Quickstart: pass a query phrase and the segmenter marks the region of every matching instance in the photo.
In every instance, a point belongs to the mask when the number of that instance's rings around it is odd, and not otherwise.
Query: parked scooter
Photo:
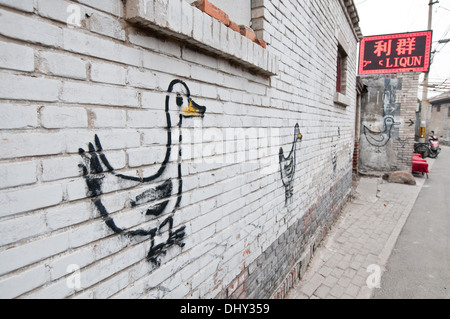
[[[436,136],[434,131],[432,131],[432,133],[429,137],[429,146],[430,152],[429,157],[432,158],[436,158],[439,154],[441,150],[441,149],[439,146],[439,141],[437,136]]]
[[[431,158],[436,158],[442,149],[439,146],[439,142],[438,137],[434,135],[435,133],[433,130],[432,133],[429,137],[429,139],[428,143],[423,143],[415,142],[414,151],[416,153],[417,153],[421,154],[422,158],[430,157]]]

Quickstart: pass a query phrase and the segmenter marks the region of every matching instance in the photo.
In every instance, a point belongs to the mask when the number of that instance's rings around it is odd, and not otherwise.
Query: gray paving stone
[[[362,177],[356,190],[356,198],[345,207],[341,215],[311,258],[310,265],[302,279],[296,283],[286,297],[292,299],[301,299],[305,298],[320,299],[338,298],[365,299],[371,298],[374,291],[367,286],[367,278],[372,274],[368,270],[368,266],[373,265],[380,266],[382,270],[392,249],[396,239],[408,216],[412,207],[411,202],[415,201],[425,180],[418,179],[418,185],[412,186],[386,183],[379,179]]]

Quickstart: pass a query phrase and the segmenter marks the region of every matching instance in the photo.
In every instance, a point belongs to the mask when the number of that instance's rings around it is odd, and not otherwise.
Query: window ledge
[[[222,23],[196,8],[192,6],[187,2],[183,0],[128,0],[126,3],[126,20],[132,23],[135,23],[163,34],[171,36],[195,46],[200,49],[220,56],[238,63],[251,70],[269,76],[278,74],[278,57],[254,42],[229,28]]]
[[[345,95],[339,92],[336,92],[334,96],[334,103],[339,105],[342,106],[346,107],[350,105],[350,99]]]

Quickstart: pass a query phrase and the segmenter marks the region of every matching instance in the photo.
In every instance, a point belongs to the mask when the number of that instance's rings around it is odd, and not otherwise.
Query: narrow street
[[[450,147],[442,147],[442,152],[435,161],[430,173],[421,191],[391,255],[381,279],[380,289],[375,289],[374,299],[409,299],[414,298],[437,299],[450,298],[450,200],[450,153]]]

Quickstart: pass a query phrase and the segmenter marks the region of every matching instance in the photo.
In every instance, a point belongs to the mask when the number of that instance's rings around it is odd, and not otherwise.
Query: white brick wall
[[[127,69],[123,67],[112,64],[102,63],[91,63],[91,80],[96,82],[122,85],[126,85],[126,79]]]
[[[34,71],[35,65],[34,50],[28,47],[6,42],[2,42],[0,45],[0,51],[3,53],[0,57],[0,67],[6,69],[18,70],[23,71]]]
[[[1,217],[2,217],[30,211],[59,204],[62,200],[63,191],[61,185],[57,184],[52,184],[54,185],[37,186],[22,188],[18,190],[6,191],[2,191],[0,194],[0,203],[2,207]]]
[[[0,95],[5,99],[18,100],[35,101],[56,102],[58,99],[61,83],[59,80],[49,79],[41,76],[37,77],[31,77],[3,72],[0,75]]]
[[[0,175],[2,178],[0,182],[0,188],[5,188],[23,185],[31,184],[37,181],[37,168],[36,163],[28,161],[29,162],[9,163],[0,165]]]
[[[0,150],[0,157],[3,159],[10,159],[21,158],[44,155],[52,155],[61,154],[65,148],[61,134],[47,133],[36,133],[30,134],[26,132],[14,133],[2,133],[0,137],[2,142],[2,147]]]
[[[249,63],[264,64],[265,55],[255,56],[253,46],[242,40],[240,35],[217,23],[197,25],[198,21],[208,21],[201,12],[183,2],[169,13],[180,25],[169,25],[172,30],[194,30],[190,36],[199,42],[208,30],[208,47],[218,48],[222,45],[212,33],[217,32],[246,47],[231,47],[226,50],[246,59],[231,61],[185,44],[182,36],[177,40],[141,28],[125,20],[122,0],[51,0],[0,1],[0,234],[0,298],[126,297],[131,298],[213,298],[221,295],[235,279],[292,225],[331,187],[351,169],[354,119],[356,52],[356,42],[338,0],[320,0],[315,6],[298,6],[296,1],[264,1],[264,39],[271,39],[267,50],[279,57],[279,64],[271,66],[269,70],[279,70],[276,76],[259,75],[247,68]],[[89,151],[89,142],[96,149],[95,134],[99,137],[105,154],[117,174],[143,177],[155,174],[164,159],[167,142],[165,108],[167,87],[173,79],[183,80],[189,87],[192,100],[208,108],[203,119],[183,119],[182,201],[174,216],[174,229],[185,226],[184,247],[169,247],[160,268],[145,260],[150,248],[148,237],[133,237],[114,233],[105,223],[88,193],[87,183],[79,166],[84,163],[79,150]],[[150,185],[120,179],[109,171],[98,176],[105,192],[100,197],[111,217],[135,227],[151,227],[157,222],[145,215],[146,206],[132,207],[131,201]],[[333,104],[337,46],[336,27],[346,36],[351,54],[348,58],[347,96],[351,103],[346,109]],[[282,146],[286,156],[292,144],[294,126],[298,122],[304,140],[298,143],[293,202],[287,206],[279,169],[278,150]],[[176,201],[179,141],[178,114],[172,104],[172,151],[168,168],[155,184],[172,178],[174,185],[170,205]],[[66,24],[69,4],[78,6],[81,14],[81,27]],[[68,266],[74,264],[80,267],[81,289],[70,287]],[[331,158],[331,149],[337,149],[337,168],[334,173]],[[253,154],[258,157],[250,163],[238,160]],[[175,19],[180,11],[192,13]],[[270,148],[264,148],[268,131]],[[165,210],[159,222],[169,215]]]
[[[87,78],[87,63],[79,58],[73,57],[69,55],[61,53],[47,52],[41,52],[39,56],[40,60],[40,71],[45,74],[53,75],[58,76],[65,78],[70,78],[84,80]]]
[[[5,36],[11,38],[32,43],[40,44],[52,47],[61,47],[63,42],[62,32],[63,32],[61,27],[27,16],[21,14],[0,9],[1,16],[0,23],[0,34]]]
[[[73,107],[66,107],[44,106],[40,111],[41,119],[41,123],[42,127],[49,129],[54,128],[87,128],[87,114],[85,108]]]
[[[34,8],[34,0],[25,0],[21,1],[11,0],[1,0],[0,3],[2,5],[20,10],[27,12],[33,12]]]
[[[122,88],[105,85],[97,85],[93,83],[69,82],[64,82],[62,89],[61,100],[68,103],[89,104],[98,105],[139,107],[139,94],[136,90],[129,88]]]
[[[5,104],[1,103],[0,107],[2,111],[2,115],[0,118],[0,129],[12,129],[33,128],[38,126],[38,116],[37,107],[35,106],[15,104]]]

